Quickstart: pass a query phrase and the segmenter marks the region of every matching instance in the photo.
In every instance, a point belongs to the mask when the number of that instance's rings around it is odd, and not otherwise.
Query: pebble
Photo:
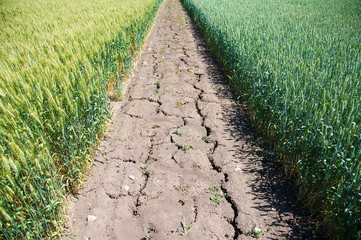
[[[129,175],[128,177],[133,180],[135,179],[135,176],[133,175]]]
[[[96,220],[98,218],[96,216],[92,215],[88,215],[87,220],[89,221],[87,222],[92,222]]]
[[[235,171],[241,171],[242,169],[242,167],[241,166],[237,166],[235,169]]]
[[[128,192],[128,190],[131,188],[127,185],[126,184],[123,188],[124,190]]]

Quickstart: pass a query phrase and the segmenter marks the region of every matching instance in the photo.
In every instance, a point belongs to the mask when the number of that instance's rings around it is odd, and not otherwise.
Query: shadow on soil
[[[230,131],[237,141],[245,141],[255,149],[258,150],[252,152],[261,163],[261,167],[246,170],[250,172],[255,172],[258,177],[256,181],[258,184],[251,184],[250,186],[254,191],[249,194],[253,194],[255,199],[264,199],[268,204],[267,206],[261,205],[257,206],[258,209],[266,212],[270,208],[276,209],[279,214],[278,218],[273,222],[276,227],[278,223],[283,222],[288,224],[292,228],[292,232],[284,232],[283,236],[278,236],[274,235],[272,239],[279,239],[279,237],[290,239],[325,239],[316,230],[316,225],[302,202],[297,199],[295,183],[286,177],[281,165],[276,159],[271,151],[266,150],[268,147],[260,147],[259,141],[260,137],[256,137],[251,125],[247,107],[243,104],[236,104],[237,100],[234,91],[229,87],[227,78],[226,78],[219,65],[214,59],[211,53],[205,43],[202,35],[197,27],[192,27],[193,34],[199,41],[198,50],[202,56],[204,61],[208,63],[210,67],[207,71],[213,78],[212,82],[215,86],[219,86],[217,92],[220,99],[233,99],[234,103],[232,106],[225,106],[227,112],[224,116],[226,120],[228,129],[225,131]]]

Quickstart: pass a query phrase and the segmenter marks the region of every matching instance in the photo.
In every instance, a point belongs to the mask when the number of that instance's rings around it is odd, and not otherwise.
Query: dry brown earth
[[[71,228],[67,230],[64,239],[114,239],[137,240],[149,238],[158,240],[189,239],[205,240],[216,239],[250,239],[258,237],[262,239],[306,239],[314,238],[313,231],[306,223],[307,219],[301,214],[289,184],[280,177],[274,164],[270,164],[272,156],[255,144],[255,138],[250,135],[250,130],[244,107],[236,102],[219,67],[212,57],[194,24],[189,18],[178,0],[166,0],[162,6],[156,22],[130,83],[127,97],[124,101],[112,103],[114,114],[112,131],[102,144],[101,151],[95,159],[95,163],[87,185],[72,201],[70,214]]]

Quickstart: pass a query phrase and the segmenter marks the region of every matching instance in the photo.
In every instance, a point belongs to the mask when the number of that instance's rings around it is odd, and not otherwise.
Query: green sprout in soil
[[[183,151],[186,151],[190,149],[191,148],[193,148],[191,144],[182,144],[182,147],[181,147]]]
[[[189,234],[191,230],[192,226],[193,225],[191,225],[187,227],[186,224],[185,219],[184,217],[182,224],[181,222],[182,228],[182,230],[181,235],[185,236]]]
[[[162,125],[158,124],[154,124],[152,127],[152,129],[158,128]]]
[[[188,101],[190,100],[184,100],[186,101],[182,102],[178,99],[177,100],[177,105],[176,106],[177,108],[182,106],[190,102]]]
[[[261,229],[256,226],[254,226],[251,231],[252,231],[258,239],[259,237],[260,239],[261,235],[263,236],[265,234],[263,234]]]
[[[225,194],[223,192],[219,187],[211,187],[205,190],[206,193],[211,193],[214,195],[210,197],[210,200],[218,204],[221,204],[222,202],[222,200]]]
[[[153,85],[159,86],[160,84],[160,80],[158,80],[154,82]]]
[[[223,194],[216,193],[215,195],[210,197],[210,200],[218,204],[221,204],[222,202]]]
[[[215,187],[210,187],[205,190],[205,194],[206,193],[218,192],[220,189],[219,188],[214,186]]]
[[[144,168],[142,171],[142,175],[149,175],[149,170],[148,170]]]
[[[203,136],[202,139],[204,142],[208,143],[209,142],[210,136]]]
[[[179,128],[175,128],[174,132],[173,133],[178,135],[181,136],[182,134]]]
[[[185,185],[176,185],[178,186],[174,186],[176,190],[184,192],[188,189],[189,186]]]

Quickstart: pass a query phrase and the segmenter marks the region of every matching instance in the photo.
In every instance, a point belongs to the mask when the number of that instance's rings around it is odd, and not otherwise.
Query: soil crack
[[[111,102],[114,113],[112,130],[101,146],[107,157],[107,161],[101,161],[97,158],[89,179],[91,179],[76,201],[73,225],[68,239],[179,239],[183,238],[196,239],[252,239],[256,236],[255,229],[260,229],[267,239],[302,239],[304,235],[295,235],[296,218],[292,218],[291,210],[281,212],[283,205],[274,200],[282,187],[267,182],[267,169],[261,165],[261,151],[256,150],[243,139],[251,139],[244,130],[247,117],[243,116],[239,119],[238,115],[243,114],[228,94],[229,90],[227,80],[213,58],[198,30],[183,8],[179,0],[165,0],[133,75],[127,94],[122,103]],[[89,214],[97,218],[93,221],[87,221]]]
[[[229,223],[233,226],[235,235],[234,234],[234,239],[238,239],[239,235],[244,233],[242,231],[240,228],[239,229],[236,220],[237,220],[239,211],[235,202],[228,193],[227,189],[223,186],[221,184],[221,189],[225,196],[226,201],[230,204],[234,213],[234,216],[231,222]],[[226,180],[226,175],[225,178]]]

